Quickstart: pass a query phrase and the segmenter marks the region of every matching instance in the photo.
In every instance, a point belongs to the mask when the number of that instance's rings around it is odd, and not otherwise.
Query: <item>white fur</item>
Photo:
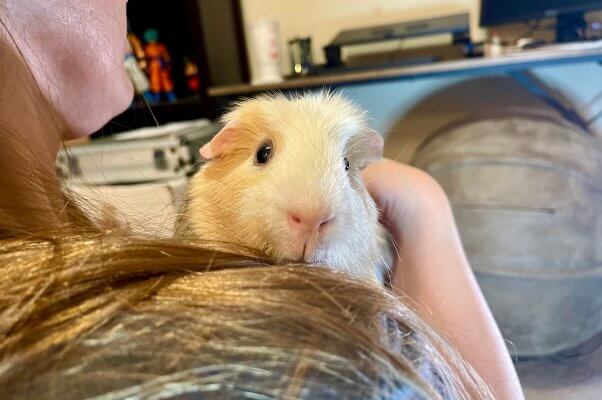
[[[336,217],[326,234],[310,238],[309,243],[316,245],[313,254],[302,261],[327,265],[360,275],[373,277],[380,276],[378,265],[382,265],[380,250],[384,235],[378,220],[378,213],[374,202],[367,192],[360,176],[360,169],[367,163],[380,157],[383,141],[368,128],[363,112],[339,94],[319,93],[288,99],[281,95],[260,97],[239,104],[224,118],[224,122],[239,126],[253,122],[239,134],[251,136],[256,148],[266,139],[274,138],[274,154],[266,165],[256,165],[253,150],[242,163],[217,178],[206,173],[214,161],[209,161],[192,180],[187,195],[187,205],[184,211],[188,233],[204,239],[236,243],[263,250],[267,255],[277,260],[298,260],[303,252],[304,238],[289,228],[286,212],[291,209],[298,209],[308,213],[319,213],[329,209]],[[343,157],[348,157],[351,170],[345,171]]]

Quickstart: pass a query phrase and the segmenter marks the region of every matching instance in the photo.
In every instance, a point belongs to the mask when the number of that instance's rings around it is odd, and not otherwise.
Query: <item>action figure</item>
[[[173,83],[170,75],[171,63],[171,59],[166,47],[163,43],[158,42],[159,35],[157,30],[153,29],[148,29],[144,34],[144,38],[146,42],[145,51],[147,62],[147,72],[150,83],[150,93],[149,100],[153,102],[159,102],[161,99],[161,93],[165,94],[166,99],[171,102],[176,99]]]

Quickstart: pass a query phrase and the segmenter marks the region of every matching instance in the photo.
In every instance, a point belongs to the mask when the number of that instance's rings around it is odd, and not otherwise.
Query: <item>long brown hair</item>
[[[3,272],[0,287],[0,390],[3,398],[84,398],[97,396],[104,399],[135,398],[225,398],[492,398],[479,377],[440,336],[421,321],[399,296],[372,283],[322,267],[302,265],[272,265],[246,248],[234,252],[226,246],[168,240],[136,238],[120,229],[103,231],[85,228],[79,232],[6,238],[0,243],[0,263]]]

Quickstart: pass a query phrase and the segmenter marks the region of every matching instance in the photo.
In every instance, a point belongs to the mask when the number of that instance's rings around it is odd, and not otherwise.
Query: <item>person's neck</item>
[[[39,88],[39,84],[47,84],[47,82],[37,83],[18,50],[11,43],[3,42],[0,34],[0,53],[4,56],[0,57],[0,73],[2,81],[2,89],[0,93],[0,128],[23,137],[27,145],[28,149],[39,162],[43,161],[48,166],[53,166],[59,146],[65,124],[42,94]]]
[[[60,214],[64,203],[55,172],[55,160],[60,145],[63,128],[65,124],[42,94],[25,61],[14,44],[0,31],[0,84],[1,88],[0,93],[0,219],[0,228],[13,229],[13,225],[20,229],[34,228],[41,225],[49,226],[53,222],[61,220]]]

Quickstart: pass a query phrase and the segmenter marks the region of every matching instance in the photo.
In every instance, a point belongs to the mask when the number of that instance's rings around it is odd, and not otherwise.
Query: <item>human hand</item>
[[[403,244],[409,236],[413,236],[417,233],[425,230],[423,225],[430,226],[435,222],[440,228],[442,220],[448,224],[447,229],[455,230],[453,219],[445,218],[451,212],[446,195],[438,183],[426,173],[416,168],[387,159],[371,164],[361,173],[368,191],[375,201],[381,213],[381,221],[392,236],[393,240],[399,245]]]
[[[389,160],[384,160],[367,166],[362,175],[368,190],[381,211],[381,220],[392,236],[400,255],[393,269],[392,286],[401,291],[415,304],[417,311],[449,340],[472,365],[493,390],[496,399],[524,399],[521,388],[506,347],[488,306],[480,290],[464,253],[448,199],[439,184],[426,173],[415,168]]]

